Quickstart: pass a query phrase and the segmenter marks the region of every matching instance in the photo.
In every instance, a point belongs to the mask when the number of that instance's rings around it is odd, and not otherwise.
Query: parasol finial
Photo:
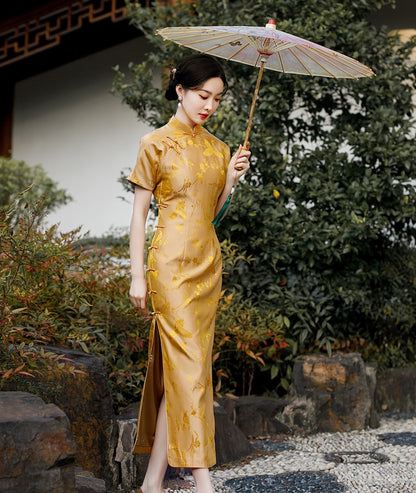
[[[276,30],[276,25],[274,20],[272,19],[270,19],[266,25],[265,27],[268,29],[275,30]]]

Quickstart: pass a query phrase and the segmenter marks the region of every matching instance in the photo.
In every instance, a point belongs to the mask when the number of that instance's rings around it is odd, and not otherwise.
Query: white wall
[[[124,71],[129,61],[140,62],[146,49],[145,41],[138,38],[22,81],[17,84],[15,90],[12,151],[13,158],[26,161],[30,165],[41,163],[50,177],[56,181],[72,195],[75,200],[50,215],[48,223],[60,222],[62,231],[67,231],[83,224],[83,232],[89,231],[92,236],[104,234],[112,227],[128,227],[132,207],[117,197],[123,194],[122,186],[117,181],[122,168],[134,165],[141,136],[148,131],[148,127],[137,121],[135,112],[121,102],[121,98],[110,93],[114,73],[110,68],[118,63]]]

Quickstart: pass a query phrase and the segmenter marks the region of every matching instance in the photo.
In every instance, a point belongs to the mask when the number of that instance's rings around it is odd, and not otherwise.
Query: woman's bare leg
[[[167,430],[166,407],[165,395],[163,395],[160,405],[156,424],[155,437],[148,466],[142,487],[143,493],[163,493],[163,482],[166,472],[168,464],[167,451]]]
[[[148,466],[142,487],[143,493],[163,493],[163,482],[168,464],[167,453],[167,432],[166,405],[165,396],[163,395],[159,409],[156,426],[155,434],[155,438],[152,449]],[[192,472],[196,485],[198,493],[214,493],[210,477],[208,468],[192,468]]]
[[[196,485],[198,493],[214,493],[210,477],[208,468],[192,468],[192,472]]]

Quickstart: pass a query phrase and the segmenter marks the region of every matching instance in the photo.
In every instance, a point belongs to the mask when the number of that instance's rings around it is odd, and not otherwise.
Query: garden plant
[[[35,392],[39,390],[37,385],[31,386],[31,380],[42,376],[42,372],[50,366],[71,372],[78,371],[67,358],[54,352],[51,346],[64,346],[101,357],[108,375],[116,409],[139,399],[146,369],[150,320],[140,315],[131,304],[128,293],[130,285],[128,235],[95,239],[83,237],[78,230],[62,233],[56,225],[46,227],[43,218],[50,205],[41,199],[31,204],[25,201],[28,192],[14,194],[17,199],[0,210],[0,388],[19,388]],[[279,371],[284,375],[289,372],[292,355],[289,343],[284,340],[285,319],[277,313],[261,310],[224,293],[218,313],[218,328],[214,349],[215,384],[219,393],[225,390],[251,391],[256,365],[260,365],[273,376]],[[230,275],[243,264],[251,260],[225,239],[221,244],[226,274]],[[286,354],[283,362],[282,351]]]

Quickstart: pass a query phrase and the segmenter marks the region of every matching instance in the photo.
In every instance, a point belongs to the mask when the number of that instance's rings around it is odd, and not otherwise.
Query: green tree
[[[63,189],[58,188],[58,184],[49,177],[41,165],[30,166],[24,162],[2,157],[0,157],[0,209],[7,210],[10,217],[10,221],[15,224],[21,219],[23,210],[28,204],[32,205],[42,200],[42,208],[43,214],[39,217],[38,222],[46,214],[55,210],[59,207],[68,203],[73,198]],[[15,204],[12,211],[7,207],[11,204]],[[20,197],[22,198],[16,205],[16,199]],[[26,189],[27,193],[23,193]]]
[[[291,322],[291,330],[301,350],[305,348],[340,346],[347,339],[351,348],[364,346],[370,358],[370,347],[387,364],[393,363],[389,355],[394,349],[400,349],[403,362],[414,361],[413,333],[416,317],[416,275],[413,246],[415,239],[416,195],[413,181],[416,175],[416,151],[412,96],[416,88],[416,66],[409,63],[409,56],[416,43],[416,38],[405,44],[385,28],[378,28],[371,24],[371,16],[384,5],[394,5],[394,0],[292,0],[260,0],[254,4],[236,0],[225,0],[221,3],[202,0],[194,3],[180,3],[174,7],[161,5],[146,9],[128,3],[132,23],[143,32],[152,48],[142,65],[130,64],[130,74],[116,73],[114,88],[137,113],[139,119],[156,127],[165,123],[175,109],[163,99],[163,91],[154,85],[154,71],[174,67],[179,59],[191,52],[154,35],[157,28],[178,25],[264,25],[269,18],[275,18],[278,29],[315,41],[359,60],[373,69],[377,75],[374,79],[338,80],[265,72],[259,96],[251,138],[252,168],[245,181],[240,183],[230,212],[219,228],[220,238],[228,237],[256,260],[225,280],[227,286],[234,286],[254,302],[283,310]],[[230,89],[213,118],[207,123],[208,129],[235,149],[242,140],[257,74],[255,68],[224,61]],[[167,81],[162,71],[162,84]]]

